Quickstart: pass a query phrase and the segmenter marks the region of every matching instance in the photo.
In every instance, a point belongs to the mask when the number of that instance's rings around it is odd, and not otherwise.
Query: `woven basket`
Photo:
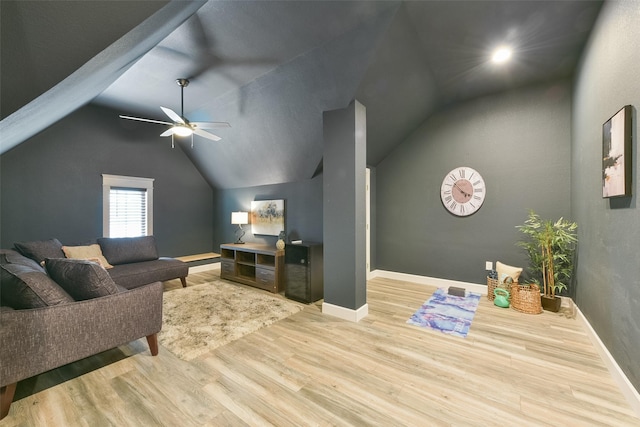
[[[487,284],[488,288],[487,293],[487,298],[489,301],[493,301],[495,297],[494,292],[494,291],[498,286],[498,280],[493,278],[487,277]]]
[[[510,289],[511,299],[511,307],[517,311],[528,314],[540,314],[542,311],[540,291],[539,287],[535,285],[523,285],[513,284]]]

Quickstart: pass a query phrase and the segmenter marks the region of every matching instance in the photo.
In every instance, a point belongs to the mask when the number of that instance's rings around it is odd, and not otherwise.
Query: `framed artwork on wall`
[[[627,105],[620,110],[603,124],[603,152],[602,175],[602,194],[603,198],[623,197],[631,196],[632,166],[632,156],[631,152],[632,142],[632,105]]]
[[[284,200],[278,200],[251,201],[251,218],[252,234],[265,235],[278,236],[281,231],[284,231],[285,221],[285,217]]]

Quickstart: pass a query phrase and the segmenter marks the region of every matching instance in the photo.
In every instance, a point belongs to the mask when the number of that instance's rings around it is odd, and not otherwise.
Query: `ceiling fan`
[[[184,115],[184,89],[189,83],[189,79],[181,78],[175,81],[181,88],[181,114],[179,115],[171,109],[166,107],[160,107],[163,111],[174,123],[163,121],[122,115],[118,116],[123,119],[170,125],[171,127],[160,135],[161,137],[172,136],[172,147],[174,147],[173,135],[182,137],[187,136],[191,136],[191,145],[193,149],[193,134],[215,141],[222,139],[218,136],[203,129],[208,129],[230,127],[230,124],[226,122],[190,122]]]

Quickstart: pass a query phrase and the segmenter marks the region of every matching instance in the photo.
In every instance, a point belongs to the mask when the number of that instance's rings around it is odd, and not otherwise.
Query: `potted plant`
[[[533,276],[531,281],[541,286],[543,293],[541,297],[542,307],[547,310],[556,312],[560,309],[561,300],[557,295],[565,289],[570,282],[573,271],[574,255],[577,242],[577,224],[561,218],[554,222],[550,220],[543,220],[535,211],[530,211],[527,219],[524,224],[515,227],[526,235],[526,239],[515,243],[520,247],[524,248],[529,257],[530,265],[529,271]]]

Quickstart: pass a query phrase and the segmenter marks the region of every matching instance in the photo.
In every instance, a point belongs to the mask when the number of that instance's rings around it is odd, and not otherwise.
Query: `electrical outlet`
[[[486,261],[485,264],[485,269],[488,271],[493,270],[493,262],[491,261]]]

